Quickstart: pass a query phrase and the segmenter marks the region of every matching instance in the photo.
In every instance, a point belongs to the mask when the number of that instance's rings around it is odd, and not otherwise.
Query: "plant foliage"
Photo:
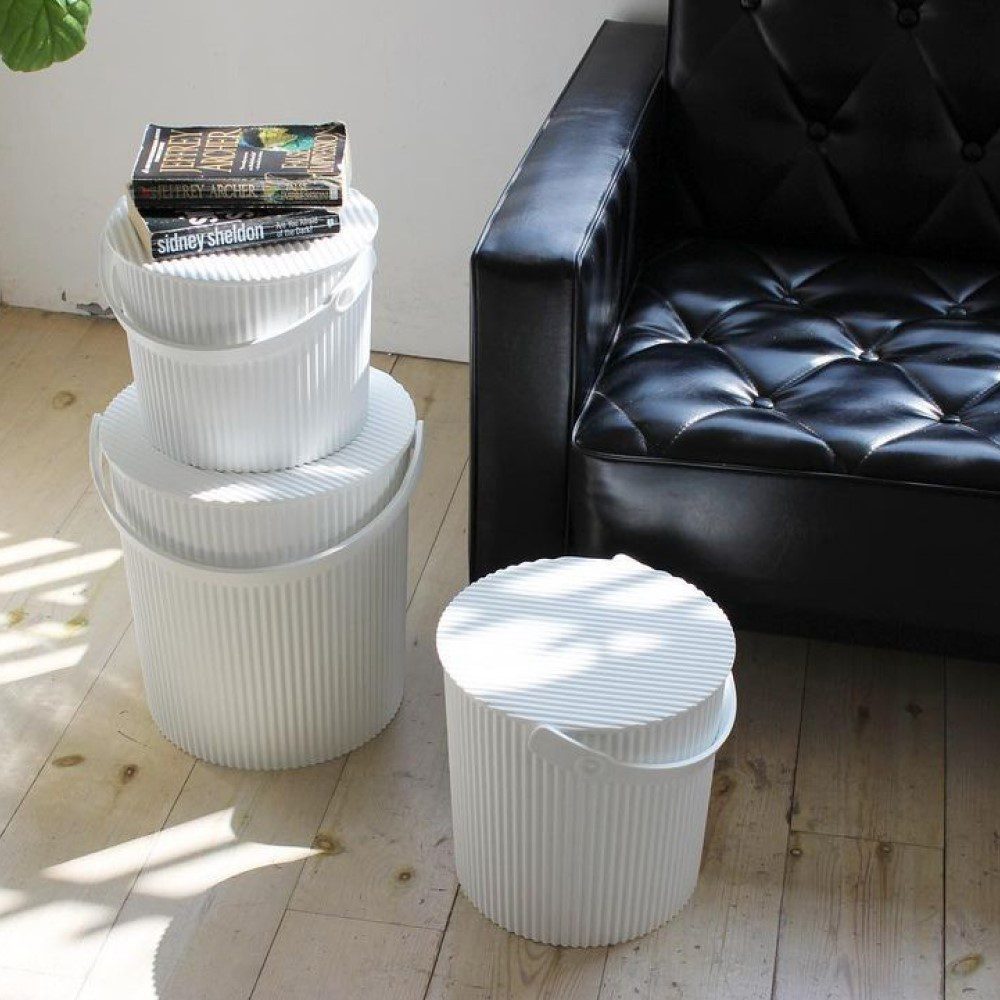
[[[70,58],[82,50],[85,44],[85,33],[91,14],[91,0],[0,0],[0,58],[10,69],[22,71],[36,71]]]

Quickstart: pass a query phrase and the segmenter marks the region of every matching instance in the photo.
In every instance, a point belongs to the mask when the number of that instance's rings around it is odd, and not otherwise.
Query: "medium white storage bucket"
[[[138,327],[126,311],[118,317],[126,331],[136,386],[145,415],[148,435],[154,446],[179,462],[208,469],[243,472],[282,469],[307,463],[342,448],[360,432],[367,405],[370,346],[371,281],[375,265],[375,253],[369,246],[359,254],[326,301],[292,327],[266,339],[223,349],[180,345],[153,336]]]
[[[106,298],[119,319],[126,314],[133,325],[160,339],[193,346],[224,347],[261,340],[292,326],[326,302],[356,257],[375,242],[379,216],[372,202],[355,190],[348,191],[341,213],[341,231],[331,237],[157,262],[150,261],[130,222],[125,199],[120,199],[111,213],[100,242],[101,277]]]
[[[408,469],[396,494],[379,514],[347,540],[306,558],[262,569],[216,569],[176,557],[140,540],[117,511],[101,469],[99,418],[94,418],[89,456],[98,493],[121,536],[140,661],[150,712],[165,736],[184,750],[213,763],[244,768],[276,769],[303,766],[340,756],[376,735],[394,716],[403,694],[408,504],[422,463],[422,425],[417,424]]]
[[[444,668],[456,867],[463,890],[485,915],[509,931],[556,946],[593,946],[614,944],[649,932],[675,915],[692,894],[698,877],[715,755],[735,723],[736,699],[731,670],[736,646],[732,630],[720,608],[692,585],[619,555],[613,561],[569,557],[514,566],[477,581],[451,602],[438,627],[438,650]]]
[[[170,554],[216,567],[257,568],[306,557],[346,539],[372,519],[397,492],[406,468],[416,422],[413,404],[405,390],[390,375],[373,369],[367,417],[359,435],[344,448],[313,463],[282,471],[258,473],[228,473],[199,469],[176,462],[149,444],[135,387],[127,387],[111,403],[100,420],[100,445],[110,473],[110,486],[116,509],[137,538]]]

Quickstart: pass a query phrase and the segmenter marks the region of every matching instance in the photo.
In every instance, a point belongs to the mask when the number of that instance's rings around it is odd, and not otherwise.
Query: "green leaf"
[[[70,58],[82,50],[85,44],[85,31],[91,15],[91,0],[0,0],[0,57],[10,69],[22,71],[35,71]]]

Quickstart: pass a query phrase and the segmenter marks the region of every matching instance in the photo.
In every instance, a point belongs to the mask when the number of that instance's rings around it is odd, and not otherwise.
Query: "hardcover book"
[[[143,211],[167,207],[242,207],[287,205],[336,207],[342,204],[344,192],[349,183],[349,153],[346,126],[338,121],[315,125],[203,126],[174,127],[151,124],[147,127],[133,171],[129,190],[134,202]]]
[[[340,219],[338,210],[325,208],[291,208],[270,212],[246,209],[220,212],[182,211],[169,215],[149,215],[142,212],[130,200],[129,213],[138,237],[153,260],[161,260],[248,248],[333,235],[340,231]]]

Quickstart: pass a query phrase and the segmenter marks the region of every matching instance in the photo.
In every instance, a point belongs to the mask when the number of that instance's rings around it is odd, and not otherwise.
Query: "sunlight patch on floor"
[[[321,852],[310,847],[275,845],[239,840],[232,827],[233,809],[224,809],[106,849],[81,856],[46,869],[41,873],[44,878],[81,885],[97,884],[135,875],[145,867],[140,889],[166,898],[179,899],[207,890],[222,880],[264,866],[301,860]]]
[[[86,604],[88,600],[86,589],[86,580],[84,582],[41,592],[37,594],[37,599],[42,602],[70,607],[80,607]]]
[[[0,567],[6,567],[55,555],[60,555],[78,548],[78,544],[55,538],[37,538],[29,541],[13,544],[0,548]],[[6,538],[11,536],[0,533],[0,538]]]
[[[0,574],[0,594],[12,594],[45,586],[103,571],[117,563],[121,557],[121,550],[117,548],[99,550],[81,555],[49,562],[28,568]]]
[[[89,626],[88,619],[79,613],[65,622],[44,618],[37,620],[35,613],[29,613],[25,608],[20,607],[0,614],[0,684],[10,683],[77,666],[86,654],[89,644],[79,641]]]
[[[0,684],[10,683],[74,667],[80,663],[85,655],[88,647],[84,642],[45,653],[17,657],[0,663]]]
[[[313,848],[232,841],[227,844],[221,844],[211,852],[144,873],[137,888],[137,892],[152,894],[160,898],[180,900],[208,891],[223,881],[264,867],[300,861],[320,853]]]

